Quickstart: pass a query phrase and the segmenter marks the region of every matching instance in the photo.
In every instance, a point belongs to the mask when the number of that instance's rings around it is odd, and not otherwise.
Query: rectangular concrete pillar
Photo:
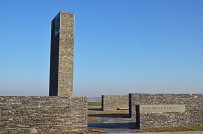
[[[74,46],[74,15],[73,13],[65,12],[61,12],[52,20],[51,31],[51,54],[50,58],[51,62],[50,63],[50,77],[49,92],[49,96],[72,96],[73,94],[73,66]]]

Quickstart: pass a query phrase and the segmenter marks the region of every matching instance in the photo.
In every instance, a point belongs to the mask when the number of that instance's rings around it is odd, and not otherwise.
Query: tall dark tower
[[[52,20],[51,31],[51,54],[50,59],[51,57],[50,68],[50,75],[49,92],[49,96],[72,96],[73,94],[73,66],[74,46],[74,15],[73,13],[65,12],[61,12]]]

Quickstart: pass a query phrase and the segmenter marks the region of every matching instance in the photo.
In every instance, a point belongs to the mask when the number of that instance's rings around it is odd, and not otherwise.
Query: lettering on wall
[[[177,104],[173,105],[140,105],[140,113],[156,113],[171,112],[181,112],[179,113],[185,112],[185,105],[180,105]]]

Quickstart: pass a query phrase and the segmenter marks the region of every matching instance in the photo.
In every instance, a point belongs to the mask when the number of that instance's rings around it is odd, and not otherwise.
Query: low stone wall
[[[56,96],[48,97],[24,97],[2,96],[0,99],[0,133],[4,133],[15,134],[19,133],[42,132],[67,132],[87,129],[87,101],[86,97],[60,97]]]
[[[203,94],[191,94],[193,95],[187,94],[130,94],[129,97],[130,103],[130,107],[129,112],[131,117],[134,118],[136,117],[137,121],[137,126],[141,129],[168,127],[190,126],[203,125]],[[141,107],[145,109],[149,109],[144,112],[139,111],[138,109]],[[136,108],[138,111],[140,113],[136,113],[136,112]]]
[[[102,95],[102,110],[105,111],[118,110],[116,109],[124,108],[128,109],[129,107],[129,96],[127,95]]]

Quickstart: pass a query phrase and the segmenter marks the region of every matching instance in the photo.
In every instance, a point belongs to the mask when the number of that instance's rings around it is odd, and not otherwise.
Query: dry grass
[[[90,117],[88,121],[98,121],[103,117],[114,117],[123,118],[127,118],[129,117],[128,110],[123,110],[109,111],[94,110],[89,110],[88,113],[88,117]]]
[[[34,133],[37,134],[94,134],[105,133],[105,131],[104,130],[90,129],[88,130],[79,131],[67,132],[46,132]]]
[[[148,129],[145,131],[154,132],[164,132],[169,131],[170,132],[185,131],[203,131],[203,126],[187,126],[185,127],[177,127],[163,128],[154,128]]]
[[[91,122],[95,121],[99,121],[101,119],[99,117],[89,116],[88,117],[88,121],[92,121]]]
[[[94,114],[92,113],[97,114],[128,114],[129,112],[129,110],[121,110],[109,111],[95,110],[90,110],[89,109],[88,114]]]

